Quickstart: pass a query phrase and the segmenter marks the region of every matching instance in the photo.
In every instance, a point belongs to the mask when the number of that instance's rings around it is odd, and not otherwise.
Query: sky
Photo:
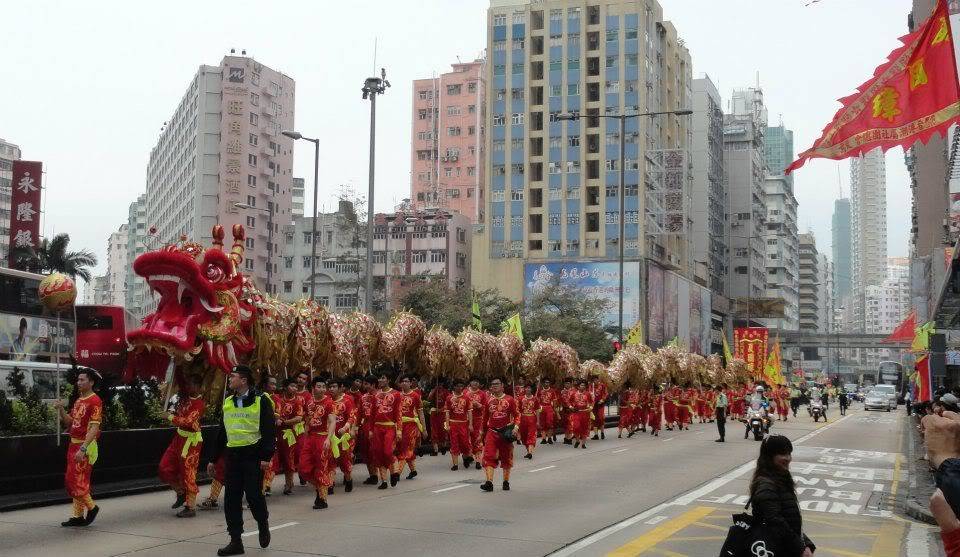
[[[39,0],[5,4],[0,49],[5,86],[0,89],[0,137],[21,146],[24,159],[44,161],[45,177],[44,235],[69,232],[73,249],[90,248],[100,257],[99,273],[105,270],[108,235],[126,222],[129,204],[144,190],[146,163],[164,122],[170,117],[200,64],[217,65],[232,47],[292,77],[297,83],[295,118],[298,131],[321,139],[319,198],[321,207],[332,209],[342,184],[366,193],[368,156],[369,104],[361,99],[360,87],[376,68],[385,67],[392,86],[377,102],[376,211],[388,211],[409,195],[412,80],[449,70],[449,64],[478,58],[485,47],[486,0],[429,0],[325,2],[294,0],[278,3],[235,1],[97,2],[95,8],[84,2]],[[691,52],[694,77],[709,74],[727,103],[734,88],[762,85],[772,126],[781,121],[793,131],[797,153],[809,147],[839,107],[835,99],[851,94],[899,43],[906,30],[910,0],[823,0],[805,7],[809,0],[661,0],[666,18],[674,23]],[[845,194],[849,194],[849,163],[816,160],[796,172],[795,184],[800,232],[814,231],[820,250],[830,249],[831,216],[839,182]],[[909,180],[899,147],[887,153],[888,255],[906,255],[910,215]],[[307,208],[312,202],[313,145],[297,142],[293,175],[308,177]]]

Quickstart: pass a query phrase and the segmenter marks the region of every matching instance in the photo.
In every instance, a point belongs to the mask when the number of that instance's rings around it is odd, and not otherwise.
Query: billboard
[[[526,263],[524,270],[524,299],[527,304],[546,287],[554,283],[577,290],[588,296],[607,300],[608,304],[602,316],[602,326],[615,335],[618,322],[619,273],[618,262],[574,261],[576,262],[560,262]],[[640,263],[635,261],[624,262],[624,287],[623,326],[625,335],[640,318]]]
[[[33,161],[12,161],[12,167],[9,252],[8,257],[10,267],[15,269],[15,260],[14,255],[17,248],[36,247],[39,241],[39,229],[41,198],[42,163]]]
[[[0,356],[4,359],[27,361],[51,361],[59,349],[60,354],[65,357],[74,352],[75,334],[75,323],[61,319],[58,332],[56,319],[52,318],[19,315],[14,313],[1,313],[0,318]]]
[[[709,290],[687,279],[652,262],[648,262],[647,267],[648,288],[646,293],[648,318],[648,344],[654,348],[660,347],[675,339],[692,352],[704,355],[710,354],[711,342],[711,294]]]

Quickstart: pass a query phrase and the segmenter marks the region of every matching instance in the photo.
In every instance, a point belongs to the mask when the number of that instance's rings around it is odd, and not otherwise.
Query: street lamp
[[[244,203],[237,202],[233,204],[237,208],[257,211],[263,213],[267,213],[268,217],[268,252],[267,275],[267,280],[266,287],[268,294],[273,294],[272,287],[273,252],[273,222],[272,218],[273,214],[273,203],[266,209],[257,207]]]
[[[625,231],[625,121],[630,118],[649,116],[672,115],[680,116],[693,114],[693,110],[685,109],[678,110],[624,114],[601,114],[591,115],[587,117],[594,117],[609,118],[619,120],[620,137],[619,146],[619,164],[620,168],[619,175],[619,234],[618,247],[619,253],[618,260],[619,264],[618,299],[618,338],[622,347],[623,343],[624,261]],[[576,113],[563,113],[557,116],[557,120],[566,121],[575,121],[584,117],[578,112]],[[641,296],[642,309],[641,314],[641,319],[646,319],[646,296]],[[638,242],[640,241],[638,232]]]
[[[374,203],[375,145],[376,101],[376,97],[385,93],[386,89],[391,86],[386,77],[385,68],[381,68],[381,77],[370,77],[366,79],[362,88],[362,98],[370,101],[370,127],[367,214],[366,247],[366,255],[365,270],[366,276],[364,309],[368,314],[372,313],[372,297],[373,281],[372,264]]]
[[[312,227],[311,238],[311,274],[310,297],[311,301],[315,300],[315,283],[316,249],[318,202],[318,169],[319,147],[319,140],[306,137],[297,131],[285,130],[280,133],[285,136],[294,140],[305,140],[314,143],[315,150],[314,171],[313,202]]]

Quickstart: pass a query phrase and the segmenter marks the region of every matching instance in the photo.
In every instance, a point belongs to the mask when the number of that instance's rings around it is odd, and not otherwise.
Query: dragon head
[[[224,229],[218,224],[213,230],[213,247],[207,250],[183,237],[180,242],[140,255],[133,263],[134,271],[145,279],[153,295],[159,297],[156,311],[146,316],[141,327],[129,333],[127,339],[134,352],[143,356],[145,352],[179,362],[190,361],[202,353],[210,367],[228,371],[253,348],[249,333],[254,311],[244,296],[250,296],[250,284],[239,271],[243,259],[245,235],[243,226],[233,226],[233,246],[229,254],[223,251]]]

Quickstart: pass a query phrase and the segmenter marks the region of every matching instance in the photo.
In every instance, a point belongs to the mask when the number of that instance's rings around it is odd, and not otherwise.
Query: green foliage
[[[465,327],[472,326],[472,298],[470,289],[453,289],[447,285],[445,277],[426,277],[425,281],[409,290],[400,300],[400,306],[423,319],[427,326],[440,325],[455,334]],[[484,330],[493,334],[499,334],[502,322],[519,309],[517,304],[502,296],[497,288],[474,291],[480,310],[481,319]]]
[[[12,401],[8,399],[5,391],[0,390],[0,432],[10,432],[13,428],[13,414]]]
[[[54,431],[54,426],[50,412],[48,407],[43,403],[35,404],[31,404],[25,400],[15,400],[12,404],[12,425],[11,429],[14,433],[21,434],[33,434],[50,433]]]
[[[568,344],[576,350],[581,360],[594,359],[603,362],[609,361],[613,356],[613,349],[610,340],[602,326],[601,318],[610,303],[608,300],[583,295],[580,291],[560,284],[555,280],[533,296],[529,301],[523,317],[523,328],[524,336],[528,341],[540,337],[557,339]]]
[[[55,272],[60,272],[76,280],[78,277],[89,283],[91,279],[91,269],[97,265],[96,255],[91,250],[68,251],[70,236],[64,233],[55,235],[52,239],[44,238],[37,247],[25,247],[15,248],[12,254],[14,259],[14,266],[20,269],[43,274]]]
[[[7,378],[7,384],[13,394],[14,398],[24,398],[27,394],[27,390],[24,372],[19,367],[15,367],[9,374]]]
[[[120,430],[129,428],[129,419],[125,408],[121,402],[115,397],[105,404],[102,426],[104,430]]]
[[[203,415],[201,418],[201,425],[218,425],[221,421],[221,407],[215,403],[211,404],[209,403],[205,406]]]

